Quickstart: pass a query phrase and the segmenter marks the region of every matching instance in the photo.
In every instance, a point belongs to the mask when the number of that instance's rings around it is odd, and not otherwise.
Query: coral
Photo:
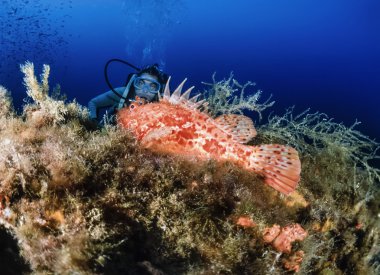
[[[215,79],[215,72],[212,77],[213,83],[201,82],[204,84],[212,87],[205,92],[205,97],[208,103],[208,110],[211,116],[215,117],[222,114],[230,114],[232,113],[243,114],[243,110],[247,110],[257,112],[261,120],[262,117],[262,111],[272,106],[275,102],[271,101],[269,97],[264,103],[257,103],[263,91],[259,90],[252,95],[245,97],[245,89],[251,86],[255,86],[255,83],[249,82],[243,85],[239,84],[239,82],[233,78],[233,74],[231,71],[230,77],[217,82]]]
[[[236,224],[245,228],[255,227],[256,225],[253,220],[249,217],[245,216],[241,216],[237,219]]]
[[[263,232],[263,238],[264,242],[269,243],[273,242],[273,240],[275,240],[277,236],[279,236],[281,229],[280,225],[276,224],[273,225],[273,226],[269,228],[265,228]]]
[[[25,64],[20,66],[21,70],[24,74],[24,85],[26,86],[27,90],[27,95],[33,99],[36,103],[41,104],[47,99],[48,95],[48,79],[50,72],[50,66],[46,65],[43,66],[43,72],[41,75],[41,83],[39,83],[34,73],[34,64],[30,62],[26,62]]]
[[[269,228],[265,228],[263,232],[263,239],[265,243],[271,243],[272,245],[278,252],[289,253],[291,252],[292,246],[291,247],[292,242],[299,240],[300,241],[304,240],[307,236],[307,232],[298,224],[288,225],[282,228],[279,225],[275,224]]]
[[[302,263],[304,255],[304,251],[301,250],[296,252],[288,258],[283,260],[282,262],[285,268],[286,269],[290,271],[300,272],[300,264]]]
[[[128,132],[107,123],[102,130],[92,131],[87,130],[87,110],[74,102],[68,103],[58,96],[49,94],[48,71],[47,66],[39,83],[35,77],[31,64],[27,63],[25,68],[27,89],[31,99],[20,116],[11,107],[9,93],[1,88],[0,164],[0,264],[13,272],[41,274],[142,274],[146,273],[187,274],[281,274],[298,271],[303,274],[345,273],[360,274],[377,274],[380,268],[379,251],[380,244],[378,171],[369,165],[370,157],[375,158],[377,144],[352,128],[334,123],[321,114],[305,114],[293,117],[290,110],[282,117],[271,117],[268,123],[257,128],[258,135],[252,142],[258,144],[263,142],[289,144],[300,149],[303,168],[299,192],[291,197],[286,197],[262,184],[262,178],[229,162],[219,163],[213,161],[193,162],[144,150]],[[294,241],[305,236],[304,229],[309,236],[302,241]]]
[[[307,232],[298,224],[287,225],[281,229],[279,225],[275,224],[270,228],[265,228],[263,234],[263,238],[266,243],[271,243],[272,245],[278,252],[289,253],[291,252],[292,246],[291,246],[293,242],[298,240],[300,241],[304,240],[307,236]]]
[[[292,249],[292,243],[295,241],[303,241],[308,235],[306,231],[298,224],[292,224],[281,228],[279,225],[275,224],[271,227],[264,228],[263,235],[263,239],[265,243],[270,243],[277,252],[283,253],[290,254]],[[305,255],[304,251],[300,250],[293,253],[289,256],[282,259],[282,263],[285,269],[292,271],[299,272],[301,264]]]

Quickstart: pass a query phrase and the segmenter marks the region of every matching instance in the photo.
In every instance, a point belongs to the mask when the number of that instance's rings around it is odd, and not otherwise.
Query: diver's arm
[[[120,98],[111,90],[97,96],[89,101],[88,106],[88,107],[90,114],[90,119],[97,119],[98,117],[98,113],[99,109],[112,107],[113,105],[117,105],[120,100]],[[114,89],[121,95],[122,95],[123,91],[124,91],[125,87],[118,87]]]

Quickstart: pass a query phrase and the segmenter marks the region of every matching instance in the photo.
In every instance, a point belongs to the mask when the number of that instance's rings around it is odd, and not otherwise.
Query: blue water
[[[158,62],[167,73],[173,76],[174,84],[186,77],[200,92],[206,88],[200,81],[210,82],[212,73],[216,72],[217,79],[228,77],[231,70],[240,84],[250,80],[257,83],[256,87],[263,90],[263,100],[272,94],[276,104],[264,116],[271,111],[282,114],[287,107],[295,105],[298,112],[308,108],[326,113],[349,126],[357,119],[363,123],[357,128],[372,138],[380,139],[379,119],[380,115],[380,2],[376,0],[288,0],[206,0],[202,1],[156,0],[82,0],[78,1],[58,0],[1,0],[0,5],[0,84],[11,90],[16,107],[20,108],[26,95],[19,66],[27,60],[34,62],[39,74],[43,63],[51,64],[51,86],[58,82],[69,99],[76,99],[84,106],[94,96],[108,89],[103,77],[103,66],[109,58],[123,58],[138,66]],[[114,63],[110,69],[110,77],[115,86],[121,85],[131,69]]]

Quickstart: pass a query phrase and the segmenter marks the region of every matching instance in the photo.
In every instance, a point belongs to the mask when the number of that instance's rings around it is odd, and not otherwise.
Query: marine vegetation
[[[243,114],[244,110],[249,111],[253,111],[258,114],[260,119],[262,118],[262,111],[274,105],[275,101],[270,101],[271,97],[270,97],[263,103],[258,103],[262,93],[261,89],[250,95],[245,97],[245,90],[249,87],[253,87],[257,84],[249,81],[243,85],[233,78],[233,74],[231,71],[229,78],[218,81],[215,78],[216,72],[212,76],[213,83],[201,82],[205,85],[211,87],[204,92],[208,105],[209,114],[215,117],[222,114]]]
[[[10,94],[4,87],[0,87],[0,211],[1,261],[7,263],[2,270],[6,273],[105,274],[283,274],[291,272],[322,274],[375,274],[380,272],[379,209],[380,195],[379,190],[380,170],[370,165],[372,160],[378,158],[377,151],[379,144],[354,129],[334,122],[324,114],[305,112],[295,117],[291,108],[282,116],[271,116],[266,124],[256,126],[257,136],[247,143],[252,146],[263,144],[282,144],[297,149],[302,165],[301,179],[297,189],[289,195],[285,195],[264,184],[262,176],[243,168],[237,163],[212,159],[190,160],[180,156],[164,154],[145,148],[133,133],[121,127],[108,124],[101,130],[91,130],[87,109],[74,102],[67,102],[50,94],[48,81],[49,67],[45,65],[39,81],[35,75],[33,64],[28,62],[21,66],[29,101],[19,115],[12,107]],[[224,87],[232,94],[225,82],[214,81],[213,88]],[[216,115],[240,113],[214,110],[208,109]]]

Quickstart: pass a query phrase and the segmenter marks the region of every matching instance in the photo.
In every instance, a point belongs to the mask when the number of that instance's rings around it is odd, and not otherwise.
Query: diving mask
[[[138,76],[140,77],[136,77],[133,83],[135,88],[136,89],[137,89],[149,92],[149,93],[156,94],[160,91],[161,85],[159,82],[151,78],[146,77],[142,76]]]

